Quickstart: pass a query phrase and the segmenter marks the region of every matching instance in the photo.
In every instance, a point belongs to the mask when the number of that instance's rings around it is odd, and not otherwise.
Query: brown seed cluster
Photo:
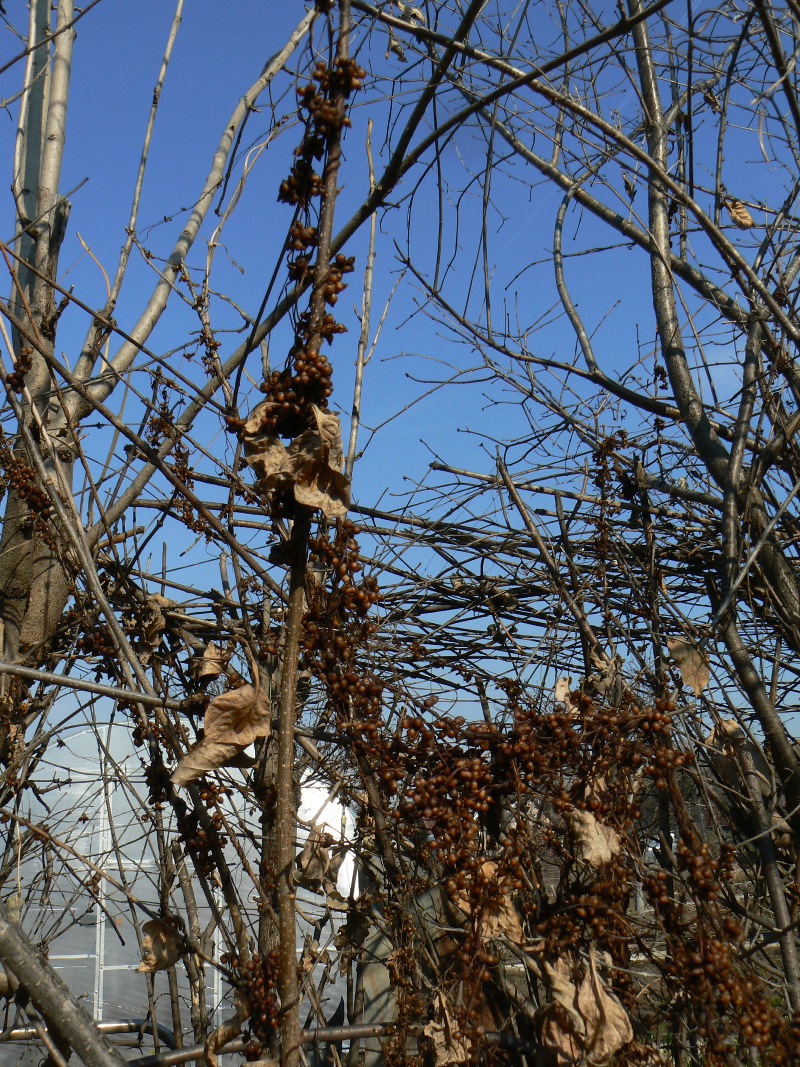
[[[296,158],[289,177],[281,183],[278,200],[307,210],[313,198],[321,194],[321,178],[314,170],[313,162],[323,159],[328,145],[350,122],[346,115],[345,104],[350,94],[361,88],[365,72],[351,59],[336,58],[331,68],[321,61],[316,64],[310,82],[298,88],[297,92],[300,111],[306,113],[306,127],[304,137],[295,152]]]
[[[48,493],[40,483],[36,471],[27,464],[18,453],[13,450],[0,429],[0,461],[5,477],[6,483],[27,506],[31,514],[31,521],[39,532],[44,534],[46,530],[45,524],[52,511],[52,505]]]
[[[343,277],[354,270],[354,259],[338,253],[328,262],[316,263],[312,254],[319,244],[318,228],[311,216],[312,203],[322,192],[322,182],[314,163],[324,160],[331,144],[340,137],[342,129],[349,124],[346,114],[347,98],[361,87],[365,72],[351,59],[336,58],[330,67],[321,61],[316,64],[310,81],[298,89],[299,108],[305,119],[304,135],[296,151],[290,174],[280,185],[278,199],[295,207],[297,213],[289,229],[286,246],[290,254],[295,254],[287,264],[289,279],[302,287],[313,283],[315,296],[329,306],[335,305],[346,286]],[[272,371],[261,387],[270,403],[263,417],[262,432],[286,438],[295,438],[309,425],[311,404],[324,409],[331,394],[332,366],[320,349],[321,342],[331,343],[334,337],[346,329],[328,312],[321,312],[318,304],[315,312],[307,311],[294,317],[295,338],[284,369]],[[280,501],[276,493],[272,501],[280,513],[292,514],[291,500]],[[228,428],[235,432],[242,431],[240,421],[228,419]]]
[[[738,947],[745,936],[739,920],[720,905],[721,891],[733,874],[734,850],[724,844],[717,859],[711,856],[709,847],[692,824],[672,774],[667,782],[680,835],[676,850],[675,872],[659,871],[646,878],[642,885],[650,898],[663,931],[667,954],[659,966],[670,994],[674,1012],[706,1045],[708,1063],[721,1064],[729,1062],[731,1035],[736,1033],[745,1045],[760,1051],[765,1063],[791,1063],[798,1047],[792,1035],[792,1026],[781,1017],[754,966],[752,954],[738,955]],[[682,897],[691,901],[691,908],[681,902]]]
[[[30,371],[32,364],[33,350],[28,347],[21,347],[19,355],[15,361],[14,367],[14,371],[7,376],[6,383],[8,388],[17,393],[21,393],[24,387],[26,374]]]
[[[430,700],[402,717],[391,739],[384,730],[354,734],[355,748],[367,754],[383,793],[385,810],[394,814],[396,844],[413,874],[417,891],[438,886],[454,907],[448,945],[438,945],[440,978],[458,991],[459,1029],[465,1036],[480,1034],[498,961],[495,935],[531,938],[546,959],[555,961],[569,949],[605,951],[620,969],[614,978],[614,992],[631,1006],[638,991],[629,977],[635,934],[629,914],[636,850],[629,854],[627,845],[636,841],[641,802],[634,784],[645,772],[659,788],[670,790],[677,768],[691,759],[671,743],[673,704],[663,699],[643,706],[629,692],[616,708],[583,695],[567,710],[541,711],[516,684],[508,683],[507,722],[467,722],[463,717],[435,714]],[[596,867],[581,860],[565,820],[576,809],[589,812],[622,843],[610,860]],[[561,872],[557,892],[544,891],[538,866],[542,854]]]
[[[251,1061],[259,1059],[265,1046],[269,1047],[273,1035],[279,1027],[280,1021],[277,993],[280,963],[280,955],[278,950],[274,949],[264,958],[257,954],[243,966],[237,961],[233,961],[233,969],[238,972],[240,985],[246,992],[251,1011],[248,1025],[250,1031],[245,1048],[245,1059]]]
[[[204,783],[200,798],[208,813],[208,818],[202,818],[198,811],[190,810],[184,800],[177,795],[170,784],[171,797],[180,839],[193,859],[199,875],[208,877],[215,870],[216,862],[214,857],[215,851],[224,849],[228,842],[219,805],[219,801],[227,794],[227,789],[207,779]]]
[[[361,86],[364,71],[351,60],[336,59],[331,67],[319,62],[310,80],[298,90],[300,109],[305,115],[305,130],[289,175],[278,190],[278,200],[298,208],[286,240],[287,251],[293,255],[287,266],[290,281],[303,286],[313,284],[326,305],[333,306],[347,286],[343,278],[354,270],[354,259],[339,253],[323,265],[315,261],[314,254],[319,242],[318,227],[310,216],[311,203],[322,193],[321,178],[315,170],[315,161],[323,160],[331,144],[349,122],[346,116],[347,97]],[[283,370],[273,370],[260,388],[271,402],[262,416],[261,432],[290,439],[299,435],[309,425],[311,404],[324,409],[332,392],[333,367],[319,349],[323,340],[331,344],[334,337],[346,329],[328,312],[320,312],[319,305],[315,313],[305,312],[294,317],[294,341]],[[292,515],[292,501],[273,494],[272,504],[279,514]],[[243,425],[240,419],[229,417],[225,420],[229,430],[240,433]]]
[[[304,663],[321,682],[327,695],[329,716],[339,720],[342,728],[358,733],[363,729],[378,738],[383,685],[357,661],[374,628],[366,619],[371,606],[379,600],[377,582],[370,576],[360,579],[361,565],[356,537],[361,530],[346,519],[337,525],[333,542],[321,537],[311,540],[311,558],[322,564],[330,576],[327,588],[318,585],[309,591],[309,610],[304,621]]]

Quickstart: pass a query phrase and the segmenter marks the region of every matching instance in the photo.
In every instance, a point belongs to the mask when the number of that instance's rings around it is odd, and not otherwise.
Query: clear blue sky
[[[174,8],[165,0],[104,0],[78,24],[62,191],[77,189],[61,261],[61,281],[92,306],[101,306],[106,293],[102,273],[78,241],[79,234],[110,275],[121,245],[152,94]],[[241,0],[224,5],[205,0],[187,2],[159,109],[138,225],[142,242],[155,257],[166,257],[200,188],[221,133],[237,101],[302,16],[305,4]],[[575,353],[575,337],[559,312],[549,258],[555,214],[561,195],[552,185],[519,183],[520,164],[515,173],[496,165],[491,172],[494,205],[487,214],[496,319],[506,313],[528,328],[531,351],[569,361]],[[380,431],[356,470],[354,498],[370,504],[425,477],[432,450],[455,465],[493,472],[492,447],[480,450],[481,432],[509,439],[528,430],[516,393],[505,406],[488,400],[479,386],[438,392]],[[602,366],[611,373],[636,361],[637,344],[647,351],[654,340],[645,261],[640,252],[602,250],[610,235],[574,209],[565,228],[566,271]],[[419,285],[408,277],[395,296],[364,388],[363,415],[365,427],[381,425],[429,388],[422,379],[442,379],[481,361],[425,314],[412,314],[423,298]],[[289,168],[299,133],[290,121],[256,161],[241,200],[223,236],[212,279],[213,287],[252,315],[258,307],[290,219],[290,209],[276,202],[277,187]],[[473,308],[481,302],[482,278],[475,273],[485,162],[484,133],[465,128],[443,149],[446,262],[450,261],[446,293],[457,304],[470,292]],[[371,72],[346,138],[339,222],[366,192],[365,138],[367,118],[373,118],[376,165],[382,167],[384,133],[401,105],[414,100],[413,80],[405,97],[385,101],[399,74],[409,72],[388,49],[385,32],[379,29],[360,54]],[[432,180],[415,192],[411,216],[407,200],[381,214],[373,318],[375,326],[399,272],[395,244],[409,249],[428,276],[432,277],[438,213]],[[357,274],[335,310],[351,331],[331,349],[337,374],[334,400],[348,420],[358,323],[352,305],[360,302],[366,231],[364,227],[346,251],[357,256]],[[264,143],[274,121],[289,115],[294,105],[293,80],[284,74],[249,119],[233,178],[240,176],[246,153]],[[155,280],[152,270],[135,251],[116,315],[121,327],[130,329]],[[151,341],[152,349],[164,354],[187,343],[198,325],[196,317],[174,299]],[[57,345],[71,364],[86,332],[86,315],[70,308],[61,321]],[[239,318],[217,299],[211,313],[224,358],[242,338],[223,331]],[[7,189],[17,104],[0,114],[0,158],[6,160]],[[630,119],[637,104],[628,84],[609,87],[617,107]],[[282,363],[290,341],[288,329],[278,328],[270,345],[274,365]],[[0,232],[7,240],[13,232],[9,193],[0,196]],[[19,87],[22,65],[3,75],[0,94],[10,98]],[[200,267],[215,218],[209,218],[190,259]],[[537,42],[559,43],[559,31],[546,23],[532,27]],[[764,194],[747,169],[739,194],[747,198]],[[19,48],[7,26],[1,26],[2,55],[12,55]],[[408,176],[394,203],[410,196],[422,168]],[[230,441],[221,434],[205,441],[212,450],[230,449]],[[757,156],[757,141],[750,135],[741,157]],[[176,358],[175,365],[188,374],[201,374],[198,362],[188,366]],[[602,246],[593,256],[569,258],[571,251]],[[247,370],[257,380],[259,364],[253,357]],[[598,18],[617,18],[611,4]],[[130,403],[125,416],[137,420],[136,405]],[[462,208],[457,232],[454,221],[456,203]],[[25,14],[7,5],[10,20]],[[290,66],[305,64],[305,51]]]

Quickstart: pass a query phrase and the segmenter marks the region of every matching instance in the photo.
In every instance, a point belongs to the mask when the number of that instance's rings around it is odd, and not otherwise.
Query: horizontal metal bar
[[[125,1034],[140,1033],[153,1034],[153,1027],[150,1019],[133,1019],[116,1021],[101,1021],[96,1024],[98,1031],[109,1036]],[[35,1040],[40,1039],[36,1029],[32,1027],[23,1027],[11,1030],[2,1035],[2,1043],[9,1042]],[[165,1026],[158,1024],[156,1028],[159,1037],[171,1050],[175,1049],[175,1038],[173,1032]]]

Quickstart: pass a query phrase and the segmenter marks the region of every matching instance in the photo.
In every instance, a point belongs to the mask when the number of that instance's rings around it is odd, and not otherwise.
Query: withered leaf
[[[237,689],[226,692],[214,698],[207,708],[204,719],[204,731],[206,740],[246,747],[257,739],[268,737],[271,732],[271,710],[269,701],[263,691],[248,684]]]
[[[726,198],[725,204],[732,222],[740,229],[748,229],[755,227],[755,222],[744,204],[739,200],[732,198]]]
[[[505,893],[499,903],[495,902],[488,904],[482,909],[478,923],[478,934],[483,938],[505,938],[517,945],[522,945],[525,940],[521,919],[510,893]],[[486,885],[496,879],[497,865],[496,861],[488,860],[481,865],[480,876]],[[472,914],[472,905],[467,895],[457,892],[453,898],[453,902],[459,910],[468,916]]]
[[[617,655],[610,659],[601,651],[593,649],[591,653],[591,661],[594,671],[587,680],[593,693],[599,696],[604,696],[615,685],[620,661]]]
[[[563,1008],[569,1019],[571,1029],[579,1035],[583,1034],[585,1029],[583,1021],[576,1008],[577,988],[572,980],[570,963],[567,957],[561,957],[552,964],[544,962],[544,976],[546,983],[555,1002]]]
[[[206,647],[202,657],[197,663],[196,670],[198,680],[212,680],[224,672],[227,660],[226,656],[213,641],[210,641]]]
[[[174,785],[186,785],[210,771],[225,766],[252,766],[252,760],[242,751],[258,738],[269,737],[271,730],[270,705],[264,693],[249,684],[214,697],[206,710],[204,721],[204,738],[180,762],[170,778]]]
[[[540,1040],[542,1045],[551,1055],[556,1067],[571,1067],[578,1064],[581,1059],[581,1045],[572,1030],[561,1003],[553,1003],[545,1006],[540,1016]]]
[[[180,934],[168,923],[160,919],[151,919],[142,926],[142,961],[136,970],[141,973],[151,973],[172,967],[178,960],[182,954]]]
[[[627,1013],[616,996],[604,986],[597,971],[594,948],[590,946],[589,965],[577,994],[577,1007],[585,1025],[585,1043],[587,1063],[600,1066],[608,1063],[616,1053],[633,1039],[633,1030]]]
[[[543,1012],[540,1032],[542,1044],[553,1052],[558,1063],[564,1067],[579,1063],[592,1067],[604,1067],[621,1048],[634,1039],[629,1017],[615,994],[606,987],[599,976],[594,947],[590,945],[589,962],[579,987],[572,980],[571,965],[568,959],[560,958],[552,964],[544,963],[544,977],[554,1001]]]
[[[405,21],[413,23],[415,21],[421,24],[425,24],[425,17],[419,8],[400,2],[398,5],[400,12],[399,17]]]
[[[738,792],[746,791],[741,774],[741,759],[745,754],[749,757],[757,778],[760,791],[765,798],[772,794],[772,778],[769,765],[763,753],[748,735],[740,723],[733,719],[725,719],[712,729],[705,742],[708,752],[709,760],[715,772],[728,787]]]
[[[577,845],[580,859],[591,867],[598,869],[610,862],[619,853],[621,846],[621,838],[615,830],[598,821],[591,811],[576,810],[566,813],[565,817]]]
[[[331,865],[330,846],[334,840],[330,834],[319,830],[316,826],[312,826],[310,833],[297,859],[297,871],[295,879],[302,886],[316,892],[321,892]]]
[[[350,483],[342,472],[344,458],[338,417],[312,405],[314,424],[285,447],[279,438],[265,435],[260,430],[262,415],[267,401],[253,410],[244,427],[243,436],[246,462],[253,468],[266,491],[291,488],[296,502],[312,509],[319,509],[330,520],[346,518],[349,503]]]
[[[460,1033],[449,1012],[445,998],[441,993],[437,993],[434,999],[434,1016],[421,1032],[431,1042],[435,1067],[449,1067],[470,1062],[470,1051],[469,1046]]]
[[[250,759],[243,752],[242,747],[238,745],[202,741],[191,749],[181,760],[171,776],[171,782],[178,786],[186,786],[209,772],[224,767],[242,767],[241,758]]]
[[[561,677],[557,679],[554,693],[555,701],[559,703],[569,704],[571,695],[570,690],[571,677]]]
[[[339,845],[332,850],[328,867],[324,881],[324,890],[328,897],[337,898],[340,896],[337,886],[339,872],[345,860],[347,850],[345,846]]]
[[[709,684],[710,674],[708,662],[702,652],[689,642],[679,638],[667,638],[666,644],[670,654],[678,667],[684,685],[693,690],[695,696],[699,696]]]
[[[217,1053],[242,1032],[242,1027],[250,1015],[252,1010],[247,994],[242,990],[236,990],[233,999],[234,1012],[220,1023],[208,1036],[205,1043],[203,1059],[207,1067],[218,1067],[219,1063]]]
[[[385,58],[388,58],[390,53],[394,54],[403,63],[407,62],[406,54],[400,42],[390,29],[388,50]]]
[[[159,645],[162,634],[166,626],[166,620],[162,610],[172,606],[173,602],[158,593],[148,597],[142,613],[141,633],[144,643],[151,648],[155,648]]]
[[[720,113],[722,109],[722,106],[716,94],[710,89],[705,89],[702,95],[704,100],[714,113]]]

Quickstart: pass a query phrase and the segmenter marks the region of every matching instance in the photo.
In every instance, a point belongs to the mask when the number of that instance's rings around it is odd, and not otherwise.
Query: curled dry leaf
[[[591,650],[591,664],[595,671],[587,678],[591,691],[598,696],[604,696],[616,682],[620,660],[616,655],[610,659],[603,653],[597,650]]]
[[[726,198],[725,205],[732,221],[739,229],[748,229],[755,227],[755,222],[744,204],[739,200],[732,198]]]
[[[547,1050],[555,1067],[570,1067],[579,1063],[582,1056],[581,1045],[571,1029],[562,1006],[556,1002],[545,1006],[540,1015],[540,1041],[543,1048]]]
[[[269,737],[271,730],[271,709],[269,701],[263,691],[248,684],[214,697],[206,711],[204,721],[204,731],[206,740],[245,747],[259,738]]]
[[[520,916],[510,893],[504,893],[501,898],[499,904],[495,902],[483,908],[479,917],[478,928],[479,936],[483,938],[505,938],[517,945],[521,945],[526,941]],[[472,906],[467,894],[458,893],[451,899],[460,912],[468,916],[472,915]],[[480,873],[484,882],[488,884],[496,880],[497,863],[489,860],[482,864]]]
[[[748,754],[754,768],[762,796],[769,797],[772,792],[772,778],[769,765],[762,751],[747,734],[741,724],[734,719],[725,719],[714,727],[706,739],[707,750],[710,764],[721,781],[731,789],[737,792],[746,792],[741,773],[741,757]]]
[[[385,57],[388,59],[390,53],[396,55],[402,64],[407,62],[406,53],[397,37],[392,33],[390,27],[388,50]]]
[[[544,979],[554,1000],[568,1015],[570,1029],[579,1036],[583,1035],[585,1031],[584,1022],[577,1010],[576,1004],[577,998],[577,988],[571,978],[571,966],[567,957],[561,957],[552,964],[544,963]]]
[[[722,106],[716,94],[710,89],[706,89],[702,95],[705,102],[706,102],[713,112],[717,114],[721,112]]]
[[[279,438],[263,434],[260,429],[265,408],[271,402],[267,401],[255,408],[242,428],[246,462],[253,468],[266,491],[291,488],[296,502],[305,506],[322,511],[327,519],[345,519],[349,505],[350,483],[342,472],[343,458],[340,423],[336,416],[312,405],[314,424],[285,447]]]
[[[340,900],[340,895],[337,886],[339,872],[345,859],[347,850],[345,846],[339,845],[332,851],[329,864],[324,882],[324,890],[328,897],[337,900],[344,901],[343,896]]]
[[[708,662],[702,652],[689,642],[682,639],[667,638],[666,644],[670,654],[678,667],[683,683],[694,692],[695,696],[699,696],[709,684],[710,674]]]
[[[174,602],[158,593],[148,597],[142,612],[141,627],[141,635],[144,642],[149,648],[155,648],[159,645],[162,634],[166,626],[166,620],[162,610],[173,606]]]
[[[449,1012],[445,998],[441,993],[436,993],[434,1000],[434,1014],[430,1022],[424,1027],[422,1032],[432,1045],[434,1063],[439,1067],[450,1067],[450,1065],[466,1064],[470,1062],[470,1050],[468,1044],[461,1035]]]
[[[600,868],[608,863],[620,852],[621,838],[615,830],[598,821],[591,812],[576,809],[566,814],[565,817],[576,843],[581,861],[596,869]]]
[[[570,690],[571,677],[559,677],[556,682],[554,696],[556,702],[560,703],[569,704],[571,695]]]
[[[224,767],[245,768],[252,766],[255,760],[248,756],[239,745],[203,741],[190,750],[181,760],[171,776],[172,783],[177,786],[185,786],[210,772]]]
[[[616,995],[604,985],[598,972],[594,946],[589,951],[589,962],[579,987],[571,979],[571,969],[569,961],[562,958],[551,964],[544,963],[544,977],[554,1001],[543,1012],[540,1035],[541,1042],[552,1053],[560,1067],[581,1063],[591,1067],[603,1067],[610,1062],[615,1054],[633,1039],[633,1032],[629,1017]]]
[[[362,897],[349,899],[345,920],[334,938],[334,943],[339,955],[339,973],[343,975],[347,973],[351,962],[358,954],[371,928],[371,904]]]
[[[182,953],[180,935],[176,929],[161,919],[151,919],[142,926],[142,961],[136,971],[143,973],[151,973],[172,967],[178,960]]]
[[[219,1060],[217,1054],[222,1048],[241,1034],[243,1026],[251,1013],[251,1006],[245,993],[241,990],[235,990],[233,1001],[234,1012],[209,1034],[204,1047],[204,1060],[208,1067],[218,1067]]]
[[[202,657],[199,661],[196,661],[196,670],[197,678],[201,681],[208,680],[212,680],[224,672],[227,661],[227,657],[212,640],[206,647]]]
[[[257,739],[269,736],[271,731],[271,711],[269,702],[264,693],[249,684],[215,697],[206,710],[204,722],[204,738],[180,762],[170,778],[174,785],[186,785],[212,770],[225,766],[249,766],[253,763],[243,750]]]
[[[421,24],[425,24],[425,17],[419,8],[400,2],[398,6],[400,10],[400,17],[403,21],[412,22],[416,21]]]
[[[594,948],[590,947],[589,965],[578,992],[577,1007],[585,1025],[585,1045],[587,1063],[600,1066],[608,1063],[616,1053],[633,1039],[633,1030],[627,1013],[616,996],[605,987],[600,978],[597,969]]]
[[[316,826],[312,826],[310,833],[297,859],[297,873],[295,877],[297,883],[315,892],[322,892],[323,886],[329,882],[328,876],[331,865],[330,845],[335,841],[329,833],[320,831]]]

